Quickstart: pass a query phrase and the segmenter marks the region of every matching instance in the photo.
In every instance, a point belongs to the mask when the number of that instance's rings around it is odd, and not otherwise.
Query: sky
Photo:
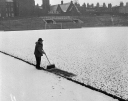
[[[81,6],[85,1],[86,5],[88,3],[92,4],[93,2],[95,6],[97,2],[99,2],[101,6],[105,1],[106,4],[111,3],[113,4],[111,5],[115,5],[113,6],[118,5],[119,5],[121,1],[125,3],[124,4],[125,6],[126,2],[128,2],[128,0],[76,0],[77,1],[80,3]],[[52,5],[56,4],[60,4],[61,0],[50,0],[50,4]],[[40,6],[42,4],[42,0],[35,0],[36,5],[38,3]],[[63,0],[64,3],[70,2],[71,0]],[[73,2],[74,0],[72,0]]]

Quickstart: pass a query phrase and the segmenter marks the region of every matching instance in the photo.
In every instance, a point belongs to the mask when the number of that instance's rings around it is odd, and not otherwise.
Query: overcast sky
[[[85,3],[91,3],[89,4],[94,3],[94,5],[98,2],[99,2],[101,6],[105,1],[106,4],[111,3],[114,5],[119,5],[119,4],[121,1],[124,2],[125,5],[127,1],[128,3],[128,0],[76,0],[77,1],[82,5],[85,1]],[[52,5],[56,4],[60,4],[61,0],[50,0],[50,4]],[[42,0],[35,0],[36,4],[38,3],[39,5],[42,4]],[[63,0],[64,3],[70,2],[71,0]],[[74,0],[72,0],[73,2]]]

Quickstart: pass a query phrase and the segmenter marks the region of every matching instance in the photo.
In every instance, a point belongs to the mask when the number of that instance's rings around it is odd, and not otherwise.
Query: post
[[[46,21],[45,23],[45,30],[46,28]]]
[[[61,24],[61,29],[63,29],[62,22]]]
[[[112,16],[111,19],[112,25],[114,25]]]

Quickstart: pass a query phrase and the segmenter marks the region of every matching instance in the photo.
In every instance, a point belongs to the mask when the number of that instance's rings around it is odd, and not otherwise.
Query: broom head
[[[47,65],[47,69],[51,69],[55,68],[55,65],[53,64],[49,65]]]

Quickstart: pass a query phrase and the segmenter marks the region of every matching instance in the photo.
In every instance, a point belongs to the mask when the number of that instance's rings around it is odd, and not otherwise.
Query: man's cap
[[[38,41],[43,41],[42,38],[39,38]]]

